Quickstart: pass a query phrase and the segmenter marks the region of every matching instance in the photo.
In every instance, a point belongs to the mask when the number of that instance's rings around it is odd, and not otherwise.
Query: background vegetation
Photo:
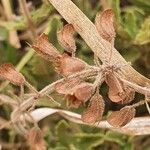
[[[51,42],[61,51],[63,50],[58,43],[56,34],[62,25],[66,23],[56,11],[48,2],[47,0],[33,0],[27,1],[31,19],[33,24],[29,24],[27,18],[22,11],[20,6],[18,0],[0,0],[0,63],[9,62],[15,65],[23,74],[30,83],[39,90],[41,89],[51,82],[52,82],[60,77],[55,73],[51,64],[35,54],[34,51],[28,46],[35,40],[35,34],[38,35],[43,32],[47,33]],[[115,23],[117,35],[115,42],[115,46],[116,48],[126,60],[131,62],[134,68],[147,77],[150,78],[150,6],[150,0],[76,0],[72,0],[93,22],[97,12],[109,7],[111,7],[114,11],[116,20]],[[56,114],[41,121],[39,125],[43,131],[46,143],[50,150],[82,150],[86,149],[91,150],[110,149],[115,150],[119,149],[126,150],[134,149],[139,150],[150,150],[150,140],[149,136],[140,136],[136,137],[124,135],[110,131],[95,128],[91,128],[87,126],[74,124],[63,119]],[[15,130],[9,126],[8,126],[0,131],[0,145],[6,149],[29,149],[28,145],[23,137],[17,134]],[[77,34],[77,53],[78,57],[84,60],[89,64],[93,64],[93,53],[83,40]],[[18,94],[18,88],[3,81],[0,81],[0,92],[10,95]],[[5,104],[0,106],[0,124],[7,122],[10,118],[11,108]],[[105,116],[110,112],[107,110],[116,110],[122,107],[110,102],[107,96],[107,89],[104,83],[102,91],[107,106]],[[51,107],[57,107],[52,104],[45,98],[38,103],[36,107],[42,107],[46,106]],[[147,111],[145,106],[141,106],[136,115],[137,116],[144,116],[148,115]],[[57,100],[63,105],[59,108],[69,109],[65,105],[65,103],[59,95],[54,95]],[[136,95],[136,102],[140,99],[142,95]],[[80,112],[82,108],[77,110],[72,109],[71,111]]]

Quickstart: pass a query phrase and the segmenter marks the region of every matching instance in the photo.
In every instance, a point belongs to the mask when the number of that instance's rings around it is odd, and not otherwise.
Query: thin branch
[[[100,60],[104,63],[108,60],[107,57],[108,57],[110,52],[111,44],[103,39],[98,33],[95,26],[71,0],[49,0],[49,1],[66,20],[67,22],[72,24],[77,32],[78,32],[85,41],[96,55],[100,58]],[[131,82],[135,83],[142,86],[146,86],[147,83],[150,84],[150,80],[139,73],[131,67],[119,53],[115,48],[113,48],[112,63],[119,62],[121,66],[126,66],[121,69],[121,70],[127,79],[131,79]]]
[[[66,78],[61,78],[63,79],[58,80],[47,86],[43,89],[40,91],[39,92],[38,96],[36,96],[38,95],[32,96],[28,99],[23,102],[19,107],[20,108],[16,108],[11,114],[11,119],[14,124],[20,117],[22,111],[23,112],[30,108],[33,104],[34,101],[43,96],[47,94],[48,94],[52,93],[55,89],[55,85],[64,81],[65,79],[66,81]],[[67,79],[71,79],[72,78],[78,77],[82,79],[86,78],[90,76],[96,76],[101,69],[94,67],[94,69],[90,68],[92,69],[85,70],[81,72],[77,73],[73,75],[68,76]]]
[[[26,0],[19,0],[19,2],[22,12],[26,19],[28,23],[29,30],[31,31],[32,40],[34,40],[36,36],[36,33],[34,25],[32,19],[30,15],[30,13],[28,9]]]

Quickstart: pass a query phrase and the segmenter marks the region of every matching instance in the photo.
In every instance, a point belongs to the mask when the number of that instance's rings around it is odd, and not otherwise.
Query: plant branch
[[[99,57],[104,64],[108,59],[107,59],[109,55],[111,47],[111,44],[103,39],[98,33],[95,26],[85,15],[71,0],[49,0],[49,1],[57,10],[64,18],[67,22],[72,24],[77,32],[78,32],[85,41],[96,55]],[[145,85],[150,84],[150,80],[139,73],[126,62],[125,60],[114,47],[112,50],[112,63],[119,62],[120,65],[126,67],[121,68],[121,72],[124,74],[126,79],[131,81],[132,82],[142,86],[147,86]]]
[[[102,121],[99,123],[95,123],[95,126],[99,128],[104,128],[109,129],[122,133],[129,135],[145,135],[150,134],[150,117],[136,117],[138,118],[133,118],[132,121],[125,126],[121,128],[115,128],[110,125],[109,124],[107,121]],[[73,123],[84,124],[89,126],[93,126],[93,124],[88,124],[82,121],[81,119],[81,115],[79,114],[64,110],[59,109],[45,108],[40,108],[31,112],[31,115],[36,122],[38,122],[46,117],[57,113],[58,114],[62,116],[70,121],[75,122]]]

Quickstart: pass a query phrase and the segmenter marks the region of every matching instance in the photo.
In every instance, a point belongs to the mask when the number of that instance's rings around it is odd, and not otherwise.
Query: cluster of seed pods
[[[92,83],[87,82],[80,78],[74,77],[76,78],[66,78],[69,76],[84,70],[88,69],[89,65],[88,65],[83,61],[75,57],[76,48],[74,36],[74,30],[73,25],[67,23],[58,33],[58,40],[60,44],[65,50],[62,55],[49,41],[47,35],[43,34],[38,37],[32,46],[32,47],[40,56],[49,61],[53,63],[57,72],[65,78],[64,81],[55,85],[55,91],[60,94],[64,95],[65,98],[68,102],[68,106],[71,107],[77,108],[86,103],[88,103],[87,107],[81,116],[82,121],[88,123],[94,123],[98,121],[102,120],[103,115],[105,107],[105,103],[102,97],[99,92],[99,85],[96,86]],[[115,67],[109,67],[113,64],[108,63],[105,68],[107,68],[102,70],[102,76],[109,88],[108,92],[108,96],[111,101],[120,104],[126,104],[132,101],[134,98],[135,91],[132,89],[124,85],[119,79],[116,74],[116,70],[112,69]],[[111,9],[109,9],[96,16],[95,25],[101,37],[106,40],[112,44],[114,40],[115,36],[115,32],[113,22],[113,14]],[[120,127],[126,125],[135,115],[135,108],[129,106],[123,108],[119,111],[112,112],[108,118],[108,122],[115,127]],[[5,64],[0,67],[0,78],[8,80],[14,84],[21,86],[26,83],[25,79],[22,74],[19,73],[11,64]]]
[[[62,94],[68,102],[68,106],[71,107],[77,108],[84,104],[88,102],[88,106],[82,114],[81,120],[88,123],[94,123],[101,120],[104,112],[105,104],[103,98],[95,87],[93,83],[90,83],[80,79],[81,78],[74,78],[68,79],[67,77],[74,74],[87,69],[88,65],[81,60],[75,57],[76,48],[74,36],[74,30],[73,25],[67,23],[58,33],[58,40],[60,44],[65,50],[63,54],[58,53],[58,51],[53,47],[51,43],[49,43],[48,39],[44,33],[39,37],[38,37],[36,41],[33,45],[33,47],[37,53],[46,59],[53,62],[57,72],[61,75],[67,79],[64,82],[56,84],[55,87],[56,92]],[[106,67],[108,71],[104,70],[102,73],[106,83],[109,87],[108,96],[111,101],[120,104],[126,104],[132,101],[134,98],[135,91],[128,87],[123,84],[116,75],[115,71],[111,65],[113,64],[107,64]],[[95,25],[101,37],[110,42],[114,41],[115,36],[115,32],[113,20],[113,13],[111,9],[109,9],[96,16]],[[108,121],[111,125],[116,127],[123,126],[129,122],[133,118],[135,114],[135,109],[132,107],[126,107],[118,111],[112,112],[112,114],[108,117]],[[46,51],[44,50],[46,46]],[[119,123],[118,121],[119,118]]]

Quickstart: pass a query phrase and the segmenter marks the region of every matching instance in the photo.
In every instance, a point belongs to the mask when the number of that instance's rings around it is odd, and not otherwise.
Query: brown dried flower
[[[57,92],[61,94],[65,95],[65,96],[68,101],[70,107],[78,108],[81,104],[86,102],[92,95],[94,91],[94,88],[92,84],[86,82],[82,82],[79,78],[75,78],[71,79],[68,79],[61,83],[56,84],[55,88],[56,92]]]
[[[85,69],[86,65],[84,62],[79,59],[74,57],[70,57],[69,55],[65,54],[63,54],[61,59],[60,60],[59,65],[57,67],[57,71],[58,69],[59,73],[65,76],[67,76],[77,72],[79,72]]]
[[[111,101],[118,103],[125,104],[130,102],[134,99],[135,91],[130,88],[124,86],[120,80],[116,77],[114,73],[113,73],[106,75],[106,83],[107,83],[109,87],[108,96],[109,97]]]
[[[134,117],[136,112],[135,108],[131,107],[125,107],[123,108],[119,111],[115,111],[111,113],[111,114],[108,118],[107,120],[109,124],[113,126],[114,127],[120,127],[124,126],[131,121]]]
[[[83,122],[90,123],[94,123],[101,120],[102,118],[102,117],[104,110],[104,101],[101,95],[97,93],[91,98],[91,102],[90,105],[82,114],[81,118]]]
[[[25,84],[25,79],[23,75],[17,71],[13,65],[8,63],[1,65],[0,68],[0,78],[5,79],[3,80],[7,80],[16,85],[19,85],[20,86]]]
[[[68,24],[66,25],[59,31],[57,35],[59,43],[63,46],[68,53],[73,54],[75,53],[76,49],[75,40],[73,35],[75,31],[73,26],[72,24]]]
[[[36,127],[33,127],[32,130],[31,128],[27,134],[27,140],[29,144],[33,150],[46,150],[45,142],[43,138],[42,132],[41,132],[40,128]]]
[[[82,104],[86,102],[92,95],[94,91],[94,89],[93,85],[89,83],[84,82],[74,87],[72,90],[73,93],[71,93],[67,95],[66,94],[66,98],[68,101],[69,107],[77,108]]]
[[[103,38],[108,41],[111,42],[112,40],[115,36],[116,35],[114,27],[114,23],[113,19],[114,15],[112,9],[108,9],[104,11],[101,13],[97,14],[95,21],[95,25],[99,33],[102,37]]]
[[[48,41],[48,37],[47,35],[43,33],[44,34],[42,34],[37,38],[35,42],[32,46],[33,49],[41,56],[45,59],[46,59],[53,62],[58,61],[61,57],[61,55],[57,49]]]
[[[81,80],[78,78],[70,78],[72,79],[67,79],[63,82],[57,83],[55,86],[56,93],[57,92],[61,94],[67,95],[68,94],[72,95],[74,92],[74,87],[75,87],[81,83]]]

